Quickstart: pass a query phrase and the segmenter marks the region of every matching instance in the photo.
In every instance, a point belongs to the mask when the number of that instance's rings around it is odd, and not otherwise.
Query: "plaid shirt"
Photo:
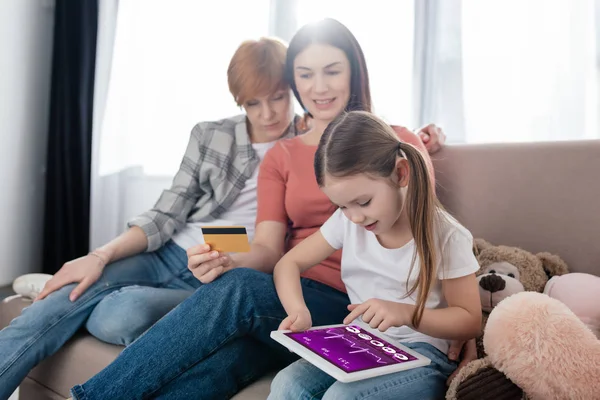
[[[154,251],[164,245],[172,236],[174,232],[180,230],[189,222],[204,220],[208,217],[217,218],[231,206],[259,164],[259,160],[250,141],[244,114],[214,122],[201,122],[192,129],[190,140],[178,172],[175,176],[170,189],[164,190],[153,208],[129,221],[128,226],[139,226],[146,234],[148,241],[147,252]],[[297,117],[281,138],[297,136]]]

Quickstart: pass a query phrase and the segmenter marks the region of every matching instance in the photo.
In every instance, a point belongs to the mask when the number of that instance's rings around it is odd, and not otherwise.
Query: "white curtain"
[[[421,126],[434,122],[443,127],[450,141],[459,142],[464,141],[465,133],[465,126],[463,92],[463,67],[462,58],[461,23],[462,19],[461,0],[415,0],[415,30],[414,47],[415,51],[413,75],[413,113],[415,124]]]
[[[128,219],[152,206],[163,188],[168,186],[179,165],[192,128],[197,122],[222,118],[242,112],[234,102],[228,90],[226,72],[230,58],[242,40],[268,35],[270,19],[270,0],[225,0],[217,1],[177,0],[100,0],[100,25],[97,56],[97,73],[94,118],[94,141],[90,247],[94,248],[110,240],[122,232]]]
[[[429,7],[433,12],[427,14],[426,40],[418,44],[417,54],[429,67],[415,84],[426,89],[425,94],[417,98],[416,107],[421,110],[419,123],[434,121],[444,126],[451,142],[509,142],[586,139],[598,137],[598,70],[596,40],[595,0],[484,0],[417,0],[417,7]]]
[[[111,71],[111,66],[114,44],[114,40],[119,0],[99,0],[98,29],[96,51],[96,66],[94,88],[94,102],[92,134],[91,190],[90,215],[90,249],[96,248],[112,238],[108,236],[117,232],[118,215],[119,209],[117,199],[120,188],[118,174],[115,174],[114,179],[99,176],[99,154],[104,116]]]

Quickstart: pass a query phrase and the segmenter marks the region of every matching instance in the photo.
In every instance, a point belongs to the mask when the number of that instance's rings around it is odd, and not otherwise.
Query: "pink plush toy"
[[[582,320],[562,302],[545,294],[533,292],[521,292],[508,297],[498,304],[490,314],[485,330],[483,342],[491,364],[516,384],[533,400],[596,400],[600,399],[600,341]],[[589,315],[587,311],[593,311],[592,304],[596,305],[596,317],[599,306],[600,288],[587,286],[584,291],[580,285],[589,277],[574,276],[565,280],[557,279],[548,290],[554,296],[558,296],[575,306],[582,315]]]
[[[569,307],[571,311],[583,321],[600,340],[600,277],[594,275],[582,273],[570,273],[560,276],[552,277],[545,286],[544,293],[550,297],[560,301]]]

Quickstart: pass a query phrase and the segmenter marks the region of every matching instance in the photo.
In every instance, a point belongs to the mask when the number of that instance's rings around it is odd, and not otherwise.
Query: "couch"
[[[438,193],[443,204],[477,237],[481,237],[493,243],[521,247],[532,252],[548,251],[560,255],[574,271],[600,275],[600,191],[600,140],[539,143],[449,145],[434,156]],[[65,399],[71,386],[85,381],[113,360],[123,348],[103,343],[83,332],[67,343],[64,348],[31,371],[20,387],[20,399],[27,400]],[[0,328],[5,326],[30,302],[18,296],[13,296],[0,304]],[[265,399],[269,390],[270,374],[241,392],[233,399],[240,400]]]

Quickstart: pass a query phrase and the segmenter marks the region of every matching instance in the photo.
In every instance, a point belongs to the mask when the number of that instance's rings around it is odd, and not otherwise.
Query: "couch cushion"
[[[583,272],[600,275],[600,246],[596,243],[600,237],[600,181],[597,174],[600,169],[600,140],[537,143],[485,144],[447,146],[431,157],[435,166],[438,194],[443,204],[476,236],[497,244],[521,247],[534,253],[547,251],[558,255],[563,258],[573,272]]]
[[[65,396],[60,395],[56,393],[51,390],[28,377],[20,384],[19,390],[19,400],[64,400]]]
[[[247,387],[232,398],[232,400],[264,400],[268,397],[270,390],[270,385],[275,373],[271,373],[252,384]]]

